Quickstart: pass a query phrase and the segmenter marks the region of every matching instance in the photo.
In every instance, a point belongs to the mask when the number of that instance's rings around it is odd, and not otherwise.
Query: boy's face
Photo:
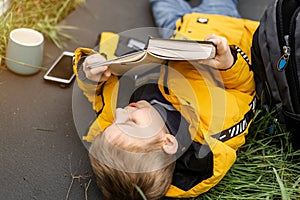
[[[164,136],[168,132],[163,120],[159,113],[153,108],[151,104],[146,101],[142,100],[135,103],[131,103],[124,108],[117,108],[115,116],[115,120],[113,124],[105,129],[104,133],[108,141],[110,141],[112,144],[117,143],[123,143],[128,144],[132,143],[136,145],[143,144],[159,138]]]
[[[157,170],[167,166],[168,165],[173,162],[176,157],[172,156],[177,152],[178,146],[177,140],[173,135],[169,134],[168,130],[162,118],[156,109],[152,105],[145,101],[138,101],[138,102],[130,104],[124,108],[119,108],[116,110],[115,119],[113,123],[105,129],[103,133],[96,138],[93,143],[92,148],[96,158],[101,162],[110,167],[135,173],[143,171],[147,172]],[[114,164],[116,158],[101,154],[102,151],[95,150],[99,148],[110,149],[111,153],[117,151],[118,159],[122,159],[126,165],[120,166]],[[134,162],[140,162],[140,158],[150,159],[151,164],[141,167],[141,165],[135,165]],[[156,158],[154,162],[152,158]]]

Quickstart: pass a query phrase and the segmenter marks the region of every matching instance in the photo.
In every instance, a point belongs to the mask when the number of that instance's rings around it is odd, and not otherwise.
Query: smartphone
[[[64,51],[57,59],[49,69],[44,76],[44,79],[47,80],[56,82],[64,84],[70,84],[74,78],[75,76],[73,69],[72,62],[73,64],[73,57],[74,53],[72,52]]]

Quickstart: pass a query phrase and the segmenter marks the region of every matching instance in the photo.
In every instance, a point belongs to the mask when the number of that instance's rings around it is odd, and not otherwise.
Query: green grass
[[[290,144],[290,133],[284,131],[274,118],[273,113],[258,111],[247,138],[246,144],[239,149],[236,162],[231,169],[220,183],[209,191],[196,199],[200,200],[233,199],[243,200],[247,199],[256,200],[262,199],[279,200],[295,200],[300,198],[300,151],[294,152]]]
[[[76,27],[59,25],[59,22],[63,19],[79,5],[85,2],[85,0],[10,0],[10,7],[7,12],[0,17],[0,59],[1,67],[5,66],[5,63],[1,61],[5,56],[7,43],[8,41],[10,31],[16,28],[24,27],[28,28],[32,28],[43,33],[44,37],[50,39],[60,48],[64,46],[63,39],[71,37],[64,32],[67,29],[72,29]]]

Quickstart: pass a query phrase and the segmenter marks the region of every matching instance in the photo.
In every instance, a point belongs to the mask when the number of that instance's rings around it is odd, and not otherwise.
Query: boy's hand
[[[83,64],[83,70],[87,78],[92,81],[99,82],[106,81],[111,75],[110,68],[109,70],[108,66],[93,66],[93,68],[90,68],[89,65],[92,64],[105,61],[105,58],[99,54],[94,54],[89,56],[85,59],[85,60]]]
[[[234,63],[234,59],[229,46],[228,43],[227,39],[224,37],[218,36],[214,34],[213,34],[206,37],[205,40],[211,41],[216,45],[217,51],[216,57],[212,59],[204,60],[199,61],[200,64],[204,64],[218,69],[229,69]]]

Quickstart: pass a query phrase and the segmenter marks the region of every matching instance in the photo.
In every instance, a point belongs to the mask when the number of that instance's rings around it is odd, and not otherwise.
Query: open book
[[[133,68],[133,67],[151,63],[162,63],[167,60],[180,60],[195,61],[197,60],[214,58],[216,53],[216,49],[214,44],[209,41],[180,40],[169,39],[155,38],[149,38],[146,47],[140,50],[135,51],[116,58],[99,63],[93,63],[88,67],[93,68],[99,66],[109,66],[112,73],[116,75],[121,75]]]

